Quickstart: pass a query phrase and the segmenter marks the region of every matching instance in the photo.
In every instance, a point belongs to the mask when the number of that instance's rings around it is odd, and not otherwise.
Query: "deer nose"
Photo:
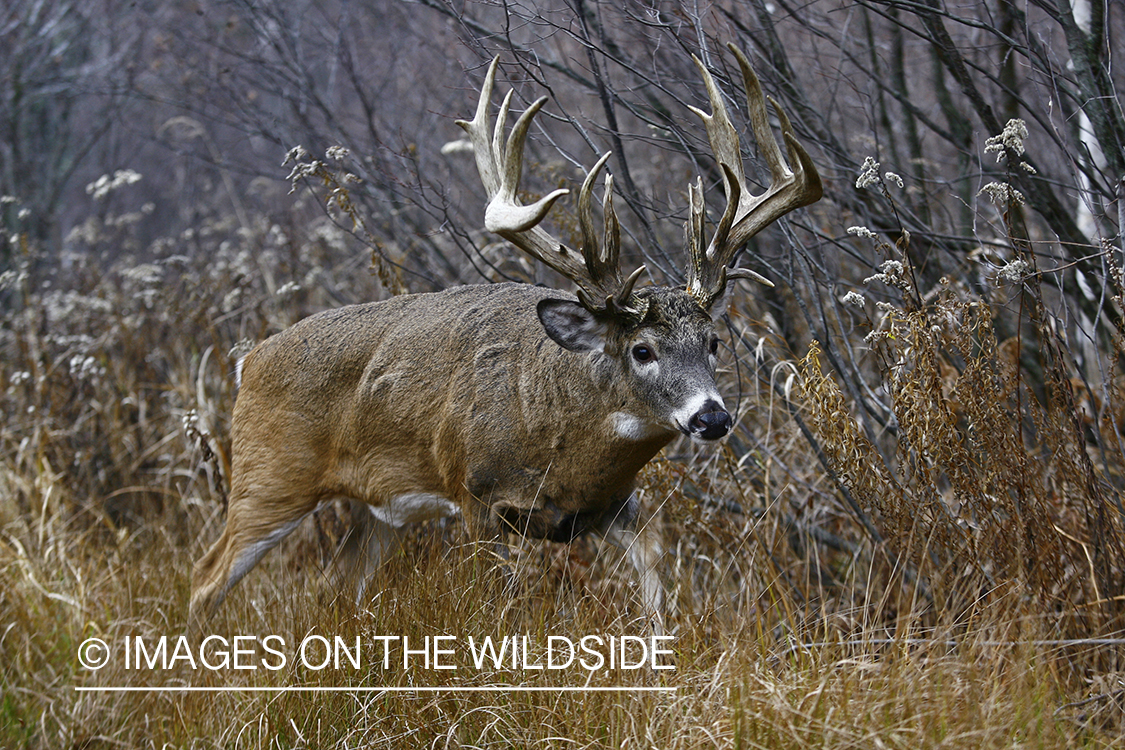
[[[727,434],[731,425],[731,416],[717,401],[709,400],[703,404],[703,408],[692,417],[689,423],[691,434],[706,440],[715,440],[721,438]]]

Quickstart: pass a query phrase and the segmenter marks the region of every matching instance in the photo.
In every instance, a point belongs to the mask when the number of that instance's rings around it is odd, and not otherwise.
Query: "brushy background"
[[[62,747],[1116,747],[1125,729],[1125,587],[1122,239],[1125,144],[1120,50],[1125,13],[1121,2],[1047,3],[719,2],[339,2],[82,3],[48,0],[0,7],[0,313],[0,747]],[[676,671],[595,673],[589,684],[677,688],[674,693],[76,693],[75,686],[583,686],[587,672],[398,670],[127,670],[118,658],[96,673],[80,668],[76,649],[85,638],[176,637],[184,630],[191,567],[222,526],[237,354],[316,310],[403,293],[508,279],[559,283],[482,230],[482,191],[453,119],[470,116],[485,62],[498,52],[518,109],[545,90],[552,96],[529,143],[523,188],[530,196],[575,183],[600,152],[610,148],[629,260],[648,264],[654,283],[679,283],[687,182],[702,174],[713,218],[722,210],[721,180],[689,104],[706,105],[689,53],[700,54],[743,116],[726,40],[748,50],[767,90],[783,105],[825,179],[826,198],[753,239],[742,262],[775,280],[776,289],[742,288],[723,322],[722,386],[738,416],[733,434],[714,449],[674,443],[641,474],[641,491],[664,533]],[[335,548],[363,514],[344,504],[322,510],[235,589],[214,627],[216,634],[364,636],[456,636],[644,634],[633,578],[619,553],[590,542],[516,544],[512,582],[450,522],[410,529],[358,604],[326,574]],[[561,203],[551,219],[564,238],[576,234],[572,205]],[[750,174],[758,157],[744,135]]]

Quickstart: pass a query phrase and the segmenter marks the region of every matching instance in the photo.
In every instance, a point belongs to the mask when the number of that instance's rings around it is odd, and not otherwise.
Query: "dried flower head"
[[[862,189],[879,182],[879,172],[880,164],[870,156],[865,158],[855,185],[857,189]]]
[[[282,165],[283,167],[292,161],[302,161],[308,158],[310,154],[303,146],[298,145],[290,149],[287,153]]]
[[[1017,155],[1021,155],[1025,152],[1024,142],[1029,134],[1026,124],[1022,119],[1010,119],[1005,126],[1001,134],[986,139],[984,153],[997,153],[997,162],[1005,159],[1009,150]]]
[[[1020,258],[1017,258],[1006,264],[999,272],[999,277],[1007,282],[1015,284],[1021,283],[1031,269],[1030,263]]]
[[[86,185],[86,193],[90,195],[96,200],[101,200],[115,190],[126,185],[132,184],[142,179],[142,175],[130,169],[116,170],[113,175],[103,175],[93,182]]]
[[[891,286],[895,286],[905,290],[909,290],[909,285],[905,279],[905,268],[901,261],[894,260],[886,260],[879,267],[880,272],[864,279],[863,283],[867,284],[873,281],[879,281]]]
[[[999,206],[1006,206],[1012,204],[1023,204],[1025,200],[1023,195],[1017,190],[1013,188],[1007,183],[992,182],[987,184],[979,191],[977,195],[986,195],[993,204]]]
[[[296,282],[291,280],[287,282],[277,290],[276,295],[280,298],[284,299],[295,294],[301,290],[301,286]]]

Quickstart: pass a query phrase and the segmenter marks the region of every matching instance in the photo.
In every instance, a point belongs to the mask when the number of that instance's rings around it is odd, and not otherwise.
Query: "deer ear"
[[[577,352],[603,352],[610,325],[597,317],[578,302],[559,299],[543,299],[537,305],[537,313],[540,321],[549,337],[563,348]]]

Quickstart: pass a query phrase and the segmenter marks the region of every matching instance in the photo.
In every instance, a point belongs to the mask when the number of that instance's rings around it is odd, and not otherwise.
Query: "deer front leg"
[[[598,531],[605,540],[624,550],[630,563],[637,572],[642,601],[654,635],[660,636],[664,635],[663,614],[665,593],[657,569],[663,554],[663,547],[658,528],[650,514],[641,511],[638,495],[634,492],[620,510],[608,519],[608,523]]]
[[[458,506],[444,496],[432,493],[418,492],[398,495],[385,502],[369,505],[367,518],[353,529],[339,551],[336,562],[337,582],[342,588],[348,581],[357,581],[356,603],[362,605],[368,583],[389,552],[402,542],[399,533],[405,526],[460,514]]]
[[[336,551],[332,562],[329,580],[335,588],[340,590],[355,587],[355,604],[363,605],[368,584],[378,568],[401,541],[394,526],[381,520],[366,504],[361,510],[356,510],[357,501],[351,501],[353,506],[352,526]]]

